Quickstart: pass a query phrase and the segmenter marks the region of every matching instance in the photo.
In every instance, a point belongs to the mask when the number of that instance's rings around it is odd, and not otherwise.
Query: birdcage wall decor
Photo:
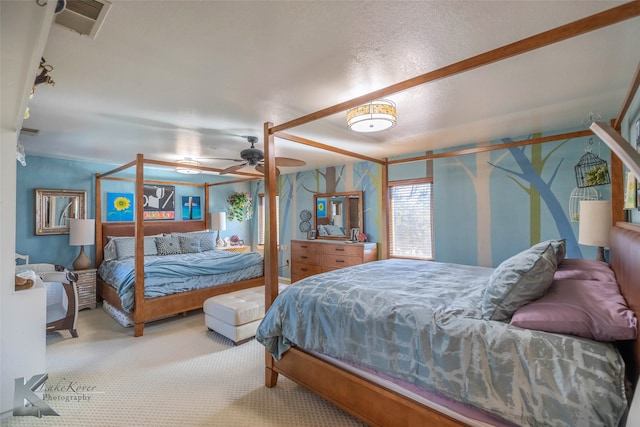
[[[588,150],[580,159],[578,163],[574,168],[577,186],[580,188],[596,186],[601,185],[610,184],[610,180],[607,162],[591,152],[591,150]]]
[[[579,222],[580,216],[580,201],[585,200],[600,200],[600,195],[598,191],[592,186],[590,187],[578,187],[574,189],[571,193],[570,197],[569,212],[569,217],[571,222]]]

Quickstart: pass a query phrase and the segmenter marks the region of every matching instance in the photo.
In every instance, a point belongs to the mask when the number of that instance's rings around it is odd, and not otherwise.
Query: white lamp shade
[[[211,215],[211,229],[214,230],[226,230],[226,212],[212,212]]]
[[[606,200],[590,200],[586,201],[580,201],[579,222],[579,235],[578,240],[579,244],[601,247],[606,247],[609,243],[609,235],[612,224],[611,207],[611,202]]]
[[[70,219],[69,222],[70,229],[69,238],[69,243],[71,246],[92,245],[95,243],[95,219]]]

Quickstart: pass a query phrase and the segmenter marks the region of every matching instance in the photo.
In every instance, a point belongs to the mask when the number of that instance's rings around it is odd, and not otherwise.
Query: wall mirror
[[[315,209],[314,228],[318,239],[328,239],[351,240],[351,229],[358,228],[360,232],[364,232],[363,212],[363,191],[354,191],[352,192],[333,193],[317,194],[314,195]]]
[[[81,190],[35,189],[35,235],[69,234],[69,219],[86,219],[86,190]]]

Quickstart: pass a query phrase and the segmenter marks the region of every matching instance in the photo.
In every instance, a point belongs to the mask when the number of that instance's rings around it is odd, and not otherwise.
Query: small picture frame
[[[316,239],[316,230],[309,230],[308,233],[307,238],[310,240],[312,240]]]
[[[360,229],[358,228],[351,228],[351,241],[356,241],[358,240],[358,236],[360,233]]]

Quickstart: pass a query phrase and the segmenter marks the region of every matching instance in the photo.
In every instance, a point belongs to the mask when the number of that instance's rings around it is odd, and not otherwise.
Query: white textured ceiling
[[[39,85],[30,104],[31,116],[22,126],[41,130],[39,137],[20,136],[27,154],[119,164],[133,160],[138,152],[152,159],[172,161],[185,157],[200,159],[204,157],[238,158],[239,151],[249,146],[239,135],[257,135],[262,143],[263,122],[279,124],[621,4],[615,1],[456,1],[316,1],[294,2],[266,1],[115,1],[95,40],[54,25],[43,56],[54,68],[55,86]],[[617,116],[639,59],[640,19],[634,19],[528,53],[391,96],[399,108],[396,128],[374,134],[355,134],[345,129],[345,112],[288,132],[376,158],[581,126],[591,112],[608,119]],[[346,162],[334,154],[278,140],[276,155],[306,159],[308,168]],[[203,165],[225,168],[229,161],[202,160]]]

